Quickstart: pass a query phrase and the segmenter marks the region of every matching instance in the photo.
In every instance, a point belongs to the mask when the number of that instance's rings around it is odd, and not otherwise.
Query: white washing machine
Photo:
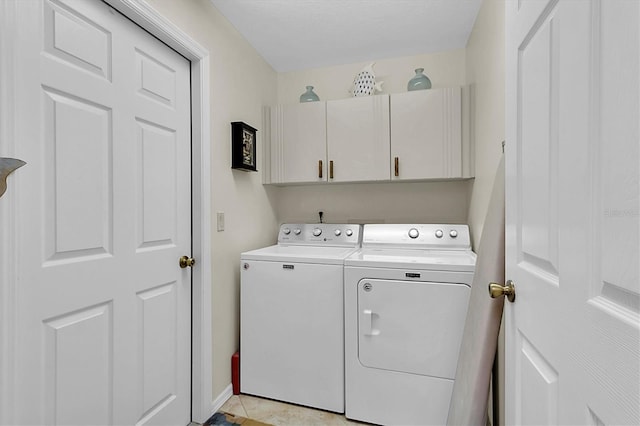
[[[361,225],[319,224],[285,224],[280,227],[277,245],[243,253],[241,259],[240,386],[241,393],[250,394],[336,412],[344,413],[344,309],[343,260],[359,248],[361,237]]]
[[[476,258],[471,249],[468,227],[464,225],[366,225],[363,230],[362,248],[345,260],[345,378],[346,416],[352,419],[379,424],[407,425],[446,424],[458,356],[462,338]]]

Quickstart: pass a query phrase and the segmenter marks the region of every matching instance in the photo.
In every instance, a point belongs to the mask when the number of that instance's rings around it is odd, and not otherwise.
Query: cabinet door
[[[279,106],[272,108],[272,183],[307,183],[327,180],[326,141],[326,103],[321,101]]]
[[[451,178],[462,177],[461,99],[460,87],[409,92],[391,95],[390,107],[391,127],[391,180]]]
[[[327,101],[327,150],[329,163],[333,162],[333,175],[329,172],[329,181],[336,182],[390,180],[388,165],[390,137],[389,130],[389,95],[378,95],[331,101]]]

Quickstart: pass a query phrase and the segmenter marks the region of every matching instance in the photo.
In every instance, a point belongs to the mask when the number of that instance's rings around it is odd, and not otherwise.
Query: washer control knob
[[[413,239],[417,238],[419,235],[419,231],[415,228],[411,228],[408,233],[409,237]]]
[[[458,236],[458,232],[455,230],[451,230],[449,234],[451,238],[456,238]]]
[[[347,234],[345,235],[349,237],[353,235],[353,231],[350,229],[348,229],[344,232]]]
[[[444,235],[442,230],[439,229],[435,231],[435,236],[438,238],[442,238],[443,236]]]
[[[336,236],[340,236],[342,233],[343,232],[339,229],[336,229],[334,232],[334,233]]]
[[[313,236],[317,237],[321,235],[322,234],[322,230],[319,228],[315,228],[313,231]]]
[[[294,229],[294,234],[296,235],[300,235],[301,231],[299,228],[295,228],[297,229]]]
[[[285,235],[289,235],[291,231],[289,228],[285,228],[284,227],[283,232]]]

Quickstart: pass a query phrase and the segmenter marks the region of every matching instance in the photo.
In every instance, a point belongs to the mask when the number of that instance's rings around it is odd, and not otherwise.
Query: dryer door
[[[358,284],[358,356],[361,363],[366,367],[452,379],[454,378],[466,315],[470,291],[470,287],[465,284],[401,281],[396,280],[363,279]]]

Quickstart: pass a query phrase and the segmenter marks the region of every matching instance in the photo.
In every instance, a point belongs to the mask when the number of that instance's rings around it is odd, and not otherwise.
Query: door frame
[[[103,0],[108,4],[187,59],[191,62],[191,93],[192,161],[191,165],[192,187],[192,256],[200,261],[192,271],[192,295],[191,312],[192,316],[191,421],[204,423],[216,408],[212,393],[212,366],[211,277],[211,207],[210,173],[211,161],[209,144],[210,140],[209,52],[143,0]],[[14,404],[12,391],[15,380],[13,373],[16,322],[17,272],[16,251],[19,232],[16,228],[18,213],[16,206],[17,194],[9,188],[0,203],[0,300],[0,424],[14,424]],[[33,8],[39,9],[41,4],[15,0],[0,2],[0,49],[3,53],[0,57],[0,155],[13,156],[21,127],[28,124],[29,118],[14,113],[14,106],[18,101],[16,88],[26,80],[19,76],[26,71],[18,69],[16,59],[19,54],[21,43],[30,44],[38,41],[39,34],[31,34],[27,40],[16,41],[15,30],[23,23],[33,19]],[[8,180],[19,181],[20,177],[17,173]]]

